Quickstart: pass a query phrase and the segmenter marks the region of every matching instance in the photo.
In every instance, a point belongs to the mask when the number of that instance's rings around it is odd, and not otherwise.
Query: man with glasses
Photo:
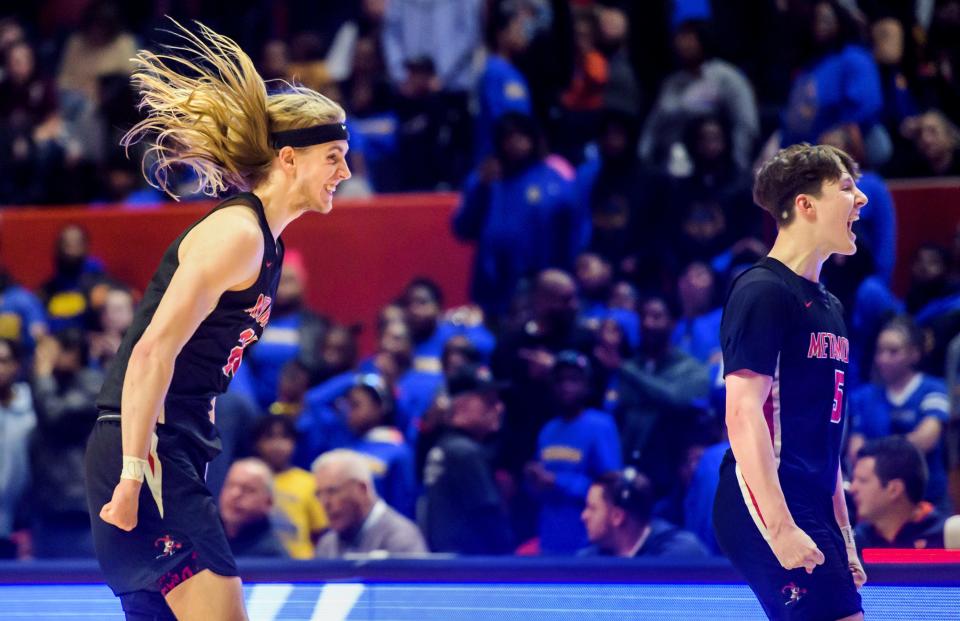
[[[322,454],[311,467],[317,483],[317,495],[328,518],[330,529],[319,539],[316,558],[341,558],[348,554],[365,554],[374,552],[405,555],[426,553],[427,549],[422,536],[415,524],[393,509],[377,496],[369,467],[365,458],[358,453],[342,448]]]

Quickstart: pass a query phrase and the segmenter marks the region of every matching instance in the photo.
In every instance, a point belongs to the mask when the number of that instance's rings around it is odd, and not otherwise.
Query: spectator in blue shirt
[[[17,343],[23,347],[26,352],[32,352],[36,340],[47,334],[48,329],[43,306],[39,299],[28,290],[16,284],[8,273],[0,266],[0,338],[8,339]]]
[[[717,278],[715,272],[705,262],[693,261],[683,270],[678,281],[678,295],[683,314],[678,320],[672,336],[672,343],[701,362],[707,364],[719,361],[721,353],[719,335],[722,308],[717,302]]]
[[[593,356],[597,363],[598,370],[604,377],[603,409],[609,413],[615,414],[619,405],[620,378],[623,362],[631,358],[633,354],[633,349],[621,323],[611,317],[602,321],[597,331],[597,343],[593,350]]]
[[[311,375],[310,386],[316,386],[329,379],[348,371],[354,367],[357,361],[358,349],[356,338],[359,328],[355,326],[332,325],[321,339],[318,367]]]
[[[571,554],[587,544],[586,533],[579,517],[592,481],[599,476],[621,468],[620,444],[615,424],[610,414],[585,407],[590,389],[590,363],[585,355],[573,350],[558,353],[552,373],[553,395],[558,417],[550,421],[539,434],[537,460],[528,464],[525,469],[528,484],[541,500],[539,523],[540,550],[546,554]]]
[[[478,110],[475,125],[475,161],[480,162],[493,153],[494,124],[506,112],[532,113],[530,95],[526,80],[513,63],[514,57],[525,50],[529,42],[529,34],[525,27],[525,17],[520,11],[494,7],[489,20],[487,37],[488,57],[477,86]]]
[[[684,498],[683,512],[684,516],[684,528],[694,534],[712,555],[723,555],[717,543],[713,526],[713,507],[719,480],[720,465],[730,445],[724,434],[724,439],[704,450],[694,470]]]
[[[707,552],[694,535],[660,519],[652,517],[653,493],[649,480],[641,473],[629,467],[622,472],[608,473],[594,480],[590,487],[581,517],[592,546],[580,552],[585,556],[600,555],[626,558],[645,557],[680,558],[694,558],[707,556]]]
[[[443,381],[443,375],[435,370],[420,370],[413,365],[413,344],[409,326],[404,319],[393,319],[382,325],[379,351],[367,364],[361,364],[361,372],[376,372],[383,376],[392,387],[395,404],[393,423],[401,432],[411,445],[415,445],[420,420],[431,405],[436,394]]]
[[[589,235],[589,220],[585,210],[575,202],[571,184],[543,160],[540,133],[533,118],[515,113],[507,113],[497,123],[495,147],[498,156],[485,161],[467,178],[461,203],[453,218],[453,231],[460,240],[477,242],[470,296],[493,318],[507,312],[509,301],[521,279],[549,267],[571,268],[574,258],[585,245]]]
[[[635,348],[639,343],[639,320],[634,309],[620,308],[611,303],[613,288],[613,266],[600,255],[589,252],[577,256],[575,272],[580,298],[580,308],[579,319],[584,326],[595,331],[599,330],[603,322],[610,319],[616,322],[627,341],[629,348]]]
[[[441,373],[441,358],[445,344],[454,336],[466,336],[481,353],[484,359],[488,359],[495,345],[495,336],[483,325],[481,312],[454,312],[450,318],[442,316],[443,294],[436,282],[426,278],[416,278],[407,285],[401,299],[405,320],[409,327],[413,343],[413,367],[419,371],[430,373]]]
[[[909,317],[897,317],[888,323],[878,337],[874,363],[879,381],[856,390],[851,396],[852,433],[849,442],[848,457],[851,462],[866,441],[891,435],[902,435],[925,455],[929,471],[929,480],[923,496],[926,500],[943,507],[949,507],[949,499],[946,493],[947,478],[945,462],[944,431],[949,418],[949,403],[944,382],[916,371],[922,353],[922,335]]]
[[[349,391],[355,380],[357,345],[354,331],[346,326],[334,325],[327,332],[321,345],[321,363],[318,375],[320,383],[306,392],[295,423],[300,437],[293,460],[294,464],[305,469],[310,467],[313,460],[323,452],[349,445],[350,435],[346,425],[344,408],[338,401]]]
[[[808,33],[810,50],[807,61],[794,80],[782,121],[781,145],[786,146],[801,142],[815,142],[818,136],[829,128],[850,123],[858,125],[865,136],[879,121],[883,102],[879,74],[876,63],[868,51],[857,42],[856,28],[848,12],[833,0],[822,0],[813,6]]]
[[[609,315],[608,301],[613,281],[613,266],[603,256],[590,252],[584,252],[576,258],[574,274],[576,278],[580,301],[580,319],[591,328],[595,328]]]
[[[373,374],[360,374],[347,395],[348,406],[347,423],[355,439],[350,448],[366,457],[378,494],[394,509],[409,517],[413,517],[413,509],[416,498],[413,454],[400,431],[389,423],[392,413],[393,401],[383,377]]]
[[[57,239],[54,256],[55,271],[52,277],[41,287],[41,296],[45,303],[52,333],[68,328],[88,329],[94,323],[97,301],[108,288],[107,279],[101,262],[89,255],[89,238],[87,232],[78,225],[70,224],[62,228]]]

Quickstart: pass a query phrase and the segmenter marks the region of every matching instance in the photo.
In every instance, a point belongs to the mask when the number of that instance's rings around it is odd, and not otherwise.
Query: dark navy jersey
[[[241,364],[245,349],[258,340],[269,319],[272,304],[279,281],[283,256],[283,244],[279,239],[275,242],[266,220],[262,203],[253,193],[242,193],[222,201],[210,213],[229,206],[245,205],[257,214],[264,237],[264,250],[260,273],[255,283],[243,291],[226,291],[221,296],[212,312],[204,319],[182,349],[175,361],[172,380],[165,399],[163,418],[158,422],[177,429],[199,444],[212,458],[220,449],[219,437],[209,417],[212,399],[225,391]],[[132,325],[125,335],[118,353],[108,370],[97,404],[104,411],[120,412],[123,385],[131,352],[150,322],[179,264],[178,249],[184,238],[207,214],[182,233],[167,249],[147,288]]]
[[[721,324],[721,341],[725,375],[744,369],[772,377],[772,388],[763,408],[777,464],[780,482],[788,501],[815,492],[832,495],[836,486],[843,427],[844,394],[849,356],[849,343],[840,302],[821,285],[802,278],[777,260],[767,257],[745,272],[733,283],[725,306]],[[726,459],[734,459],[730,451]]]

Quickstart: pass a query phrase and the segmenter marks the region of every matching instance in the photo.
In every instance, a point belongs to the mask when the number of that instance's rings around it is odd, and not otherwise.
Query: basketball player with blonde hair
[[[194,32],[174,23],[181,42],[158,53],[140,51],[133,80],[146,116],[122,139],[124,147],[147,141],[144,171],[149,181],[175,198],[169,173],[176,168],[190,167],[198,178],[198,190],[212,196],[235,191],[179,236],[167,249],[109,371],[97,403],[102,412],[89,441],[86,460],[88,496],[97,555],[109,586],[119,596],[127,619],[246,620],[240,579],[214,501],[204,482],[205,466],[221,449],[213,418],[213,399],[224,391],[241,364],[245,348],[257,341],[268,321],[281,270],[284,248],[280,236],[286,226],[305,212],[329,213],[337,186],[351,175],[345,159],[348,139],[343,108],[327,98],[304,87],[291,86],[283,93],[269,95],[250,58],[231,40],[203,26]]]

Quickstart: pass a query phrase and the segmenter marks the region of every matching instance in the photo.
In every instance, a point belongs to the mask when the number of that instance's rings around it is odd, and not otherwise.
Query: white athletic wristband
[[[856,545],[854,533],[854,530],[852,526],[842,526],[840,530],[847,548],[850,549],[856,550]]]
[[[122,469],[120,479],[127,479],[139,482],[144,482],[145,471],[148,466],[147,460],[141,458],[124,455]]]

